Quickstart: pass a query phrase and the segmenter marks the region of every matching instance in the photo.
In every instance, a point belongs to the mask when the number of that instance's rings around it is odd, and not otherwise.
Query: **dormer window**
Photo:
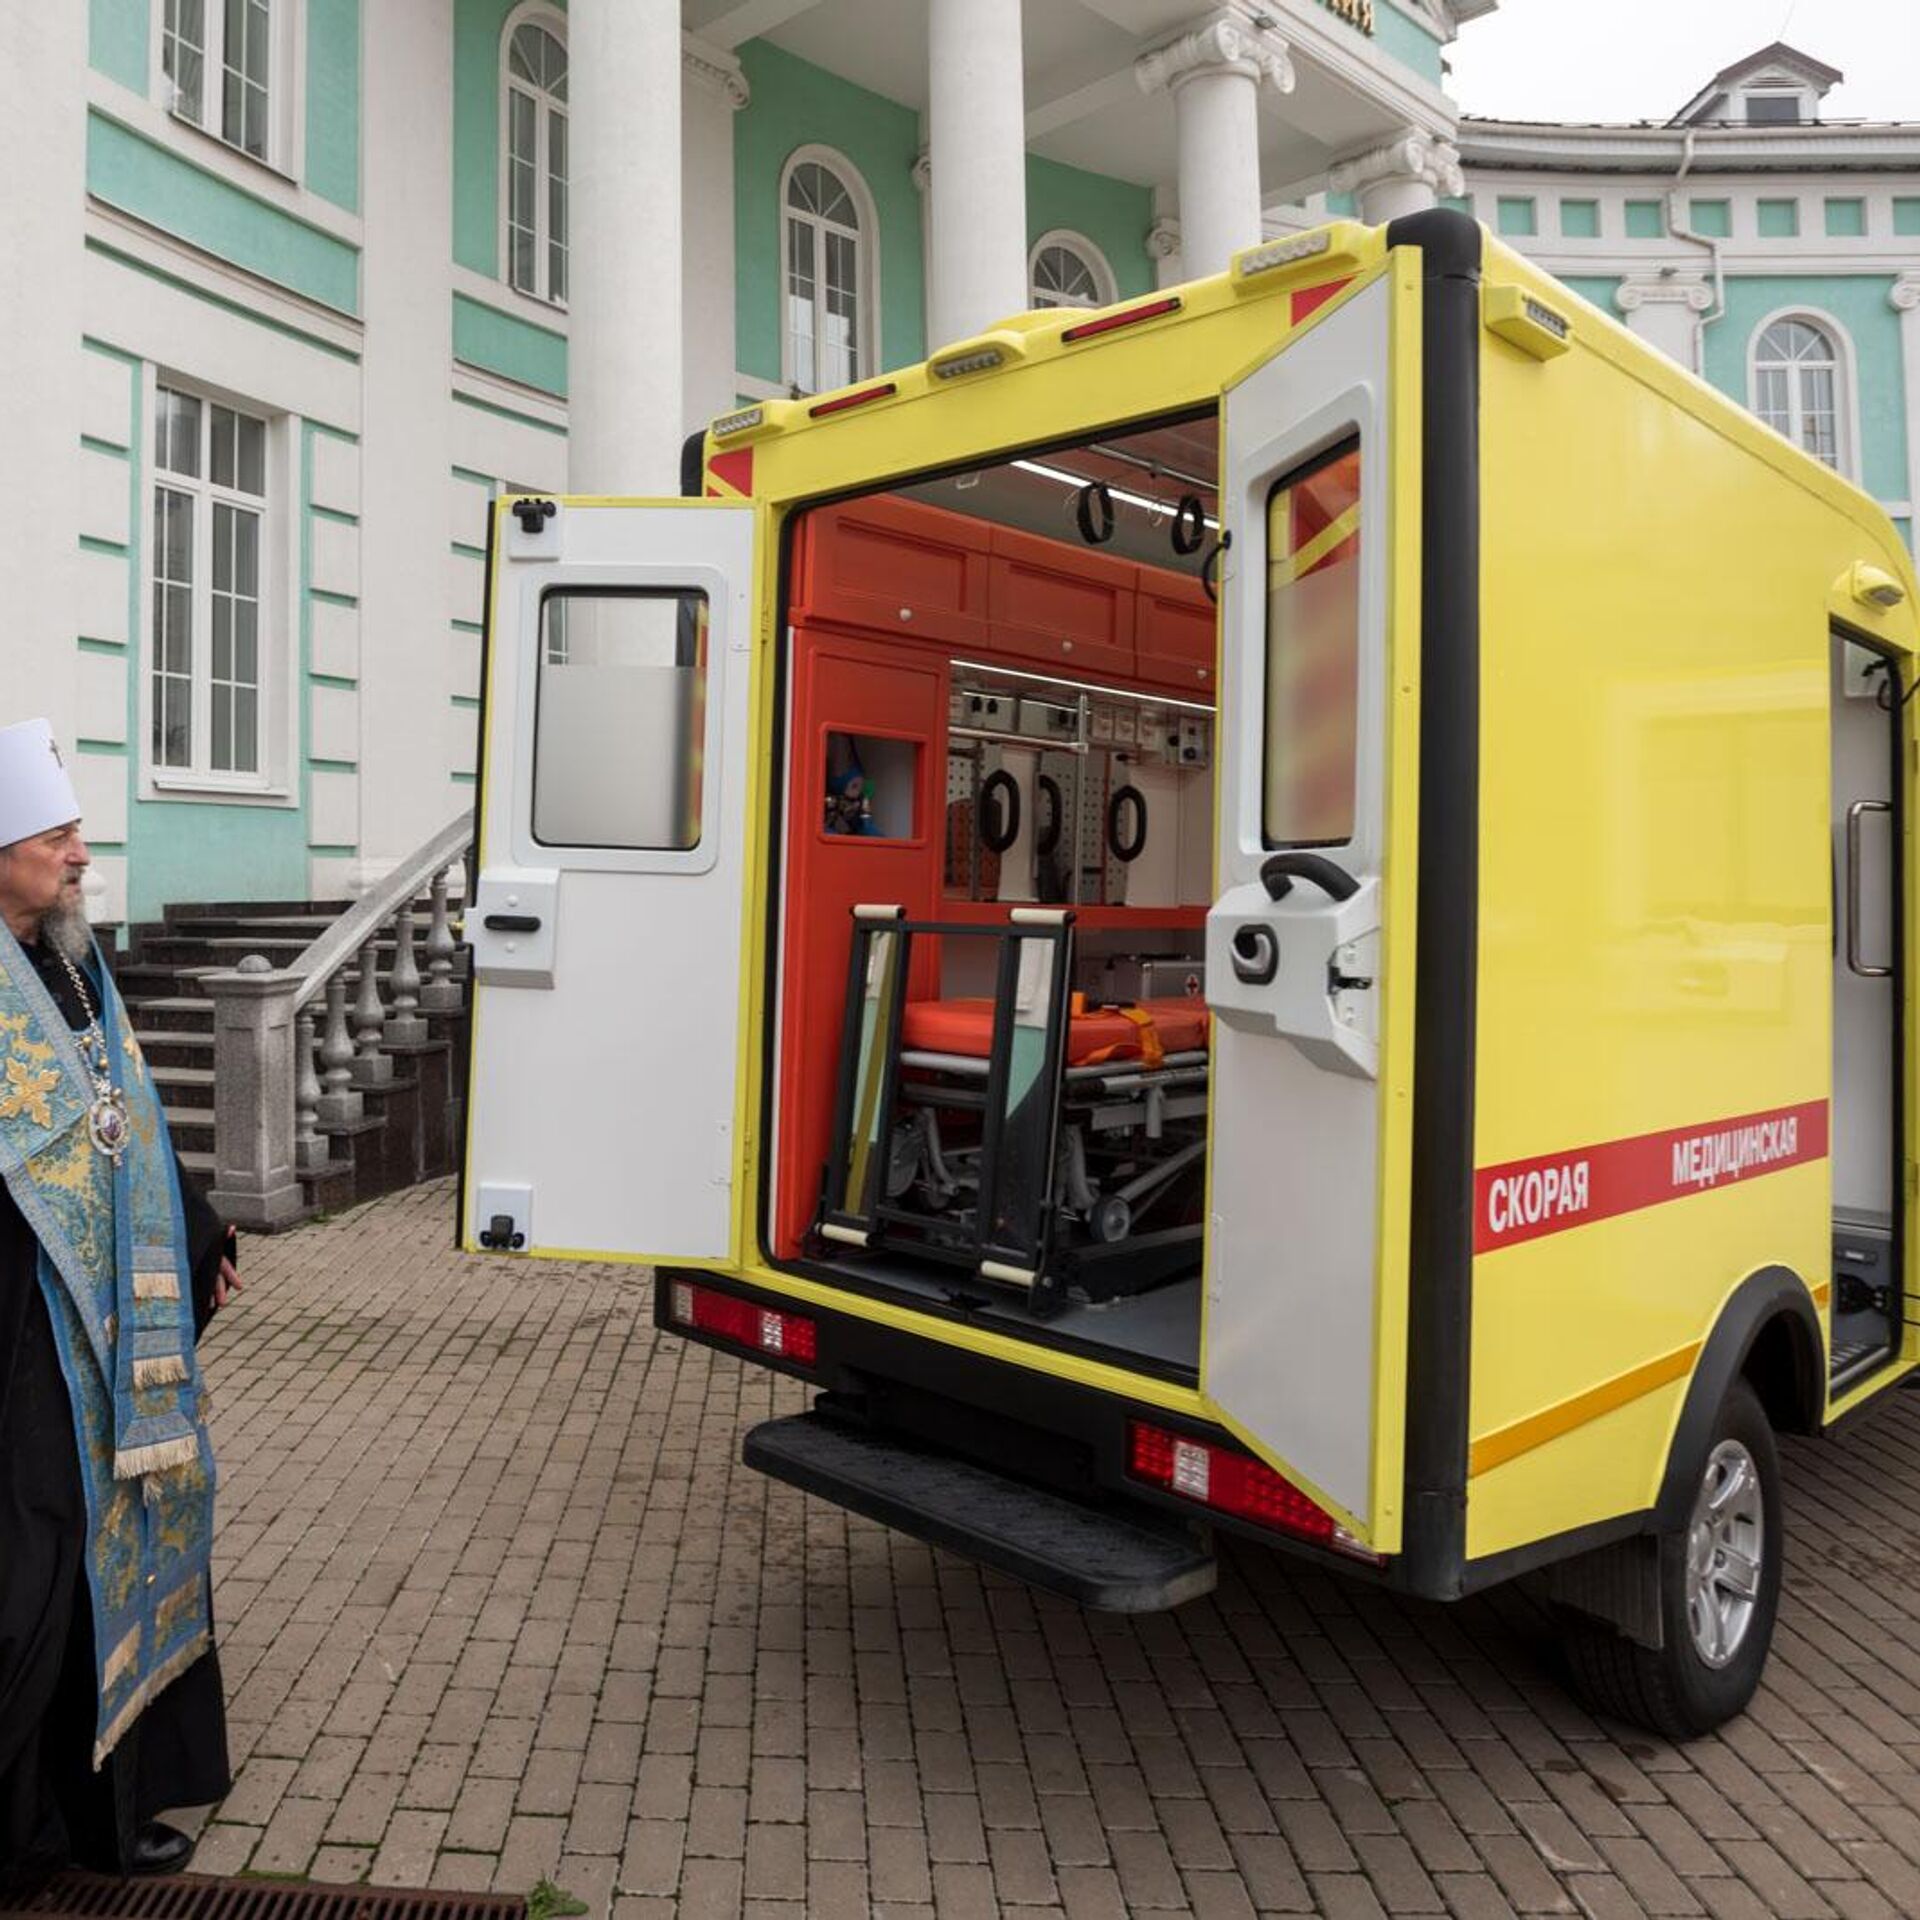
[[[1799,90],[1765,90],[1748,92],[1744,98],[1744,118],[1749,125],[1775,125],[1800,124],[1812,117],[1807,111],[1807,96]]]

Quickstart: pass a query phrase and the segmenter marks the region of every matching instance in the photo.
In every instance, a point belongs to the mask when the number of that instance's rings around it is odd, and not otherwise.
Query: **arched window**
[[[568,57],[560,18],[542,9],[533,14],[524,9],[510,18],[504,42],[504,229],[506,278],[516,290],[560,305],[566,301],[568,289]]]
[[[1769,322],[1758,335],[1753,354],[1753,408],[1763,420],[1813,456],[1838,469],[1842,463],[1842,363],[1835,339],[1825,328],[1809,319],[1789,315]]]
[[[1043,235],[1031,251],[1029,273],[1030,304],[1035,308],[1105,306],[1116,299],[1112,273],[1100,251],[1079,234],[1059,231]]]
[[[790,160],[783,183],[784,267],[784,378],[800,390],[817,392],[855,382],[874,365],[871,285],[874,220],[861,181],[838,157],[801,154]]]

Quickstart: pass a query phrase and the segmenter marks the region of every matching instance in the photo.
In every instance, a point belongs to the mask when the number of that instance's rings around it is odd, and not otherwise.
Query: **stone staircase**
[[[203,983],[212,974],[229,972],[250,956],[263,956],[277,972],[289,966],[353,904],[340,900],[192,904],[167,908],[162,923],[135,925],[112,966],[167,1116],[183,1165],[211,1186],[215,1160],[215,1006]],[[326,1168],[299,1174],[308,1212],[330,1212],[451,1171],[457,1163],[466,1076],[468,1020],[462,1011],[425,1013],[428,1038],[413,1045],[382,1045],[394,1062],[390,1080],[364,1089],[360,1119],[316,1128],[328,1143]],[[393,930],[391,925],[372,942],[383,1004],[392,1005]]]

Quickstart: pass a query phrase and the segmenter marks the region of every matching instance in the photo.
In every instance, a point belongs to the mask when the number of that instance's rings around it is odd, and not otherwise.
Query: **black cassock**
[[[97,1709],[96,1672],[85,1561],[86,1509],[72,1411],[47,1309],[36,1275],[37,1242],[9,1193],[0,1184],[0,1888],[73,1861],[110,1872],[123,1869],[134,1827],[166,1807],[204,1805],[230,1790],[223,1698],[217,1657],[211,1650],[152,1701],[97,1773],[91,1764]],[[224,1237],[217,1216],[183,1170],[181,1181],[197,1331],[209,1317]],[[87,1024],[78,998],[57,959],[36,945],[25,950],[74,1029]]]

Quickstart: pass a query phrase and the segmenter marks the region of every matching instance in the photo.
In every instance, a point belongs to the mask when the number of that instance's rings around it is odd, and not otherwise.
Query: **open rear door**
[[[1207,995],[1216,1014],[1202,1387],[1223,1423],[1378,1552],[1399,1548],[1404,1425],[1418,684],[1418,278],[1398,256],[1224,393],[1222,508],[1232,538],[1223,569],[1217,888],[1207,927]]]
[[[612,503],[518,500],[495,509],[476,886],[465,916],[476,978],[461,1233],[463,1246],[574,1254],[725,1261],[732,1251],[754,529],[751,506],[683,501]]]

